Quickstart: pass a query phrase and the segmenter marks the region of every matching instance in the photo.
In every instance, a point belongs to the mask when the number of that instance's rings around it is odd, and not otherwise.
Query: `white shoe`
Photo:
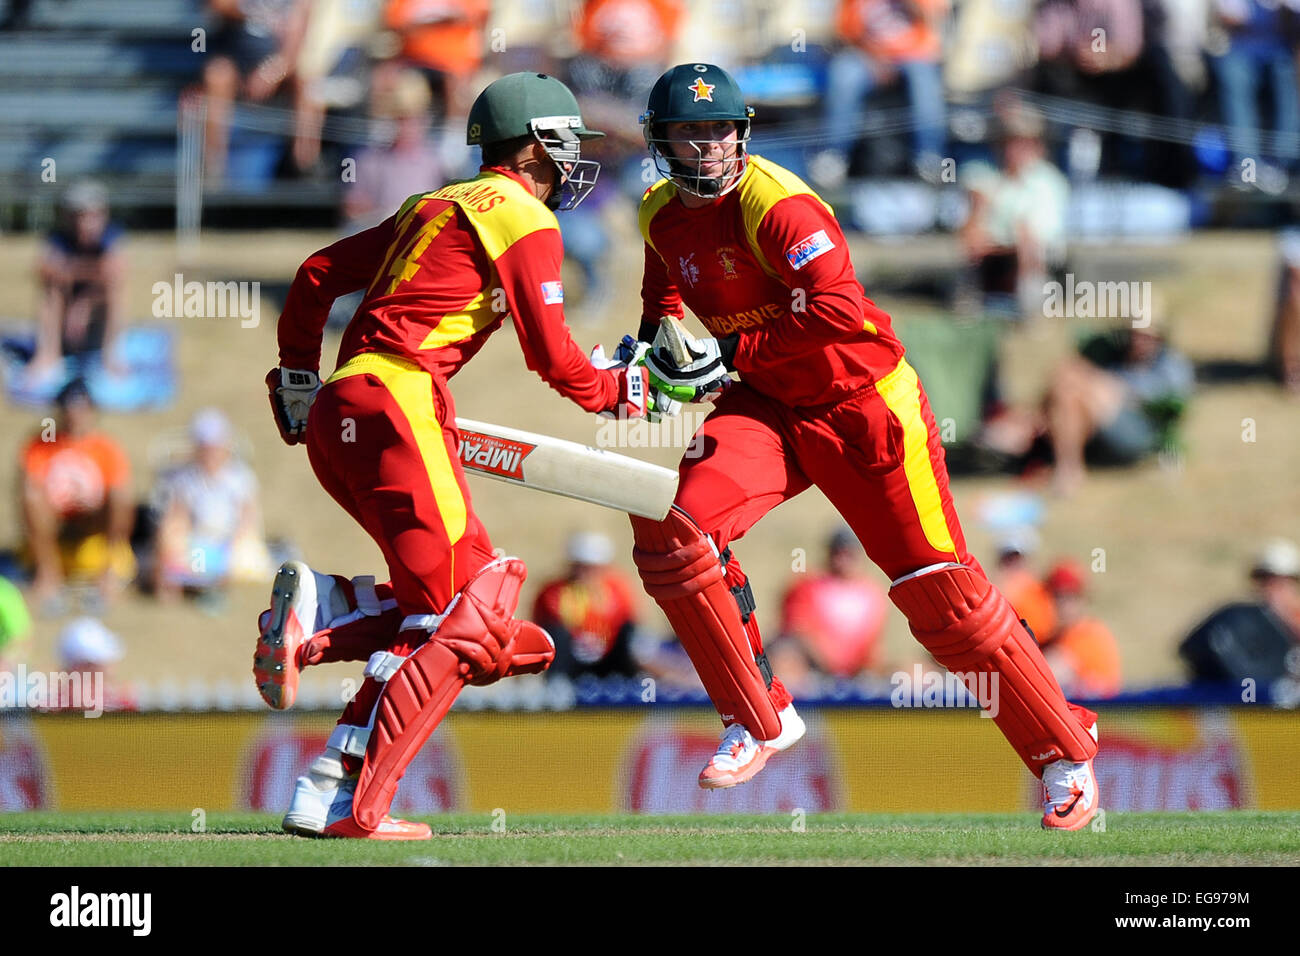
[[[762,769],[773,754],[786,750],[804,736],[807,727],[790,704],[780,712],[781,734],[769,741],[759,741],[741,724],[732,724],[726,728],[718,748],[699,776],[699,785],[706,789],[730,788],[750,780]]]
[[[327,749],[325,753],[314,761],[307,774],[298,777],[290,806],[282,822],[284,831],[308,835],[320,835],[330,825],[351,816],[356,779],[346,777],[338,751]]]
[[[1078,762],[1062,759],[1047,765],[1042,771],[1043,829],[1081,830],[1092,820],[1099,806],[1099,797],[1092,760]],[[1095,723],[1089,732],[1097,740],[1097,731]]]
[[[778,715],[781,722],[781,733],[775,738],[764,742],[765,746],[769,747],[779,752],[786,750],[800,740],[806,734],[806,725],[802,719],[795,710],[793,703],[789,703]]]
[[[284,831],[298,835],[386,840],[426,840],[431,838],[431,828],[426,824],[395,819],[387,815],[383,816],[378,827],[372,831],[362,830],[351,817],[357,778],[344,776],[338,751],[328,748],[314,763],[308,773],[298,778],[290,807],[282,822]]]

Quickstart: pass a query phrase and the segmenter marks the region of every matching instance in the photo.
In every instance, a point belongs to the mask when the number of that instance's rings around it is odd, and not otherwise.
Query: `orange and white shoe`
[[[770,741],[757,740],[743,725],[733,724],[727,727],[717,749],[699,776],[699,786],[705,789],[720,789],[733,787],[748,781],[761,771],[772,755],[787,749],[804,736],[806,726],[791,704],[779,713],[782,727],[780,735]]]
[[[1076,762],[1063,759],[1056,761],[1044,768],[1042,777],[1044,814],[1042,828],[1075,831],[1085,828],[1094,817],[1099,806],[1099,795],[1092,760]],[[1097,739],[1096,724],[1089,731]]]
[[[268,705],[277,710],[290,709],[296,698],[300,669],[298,651],[301,645],[335,616],[335,611],[348,611],[348,602],[332,577],[312,571],[304,562],[287,561],[279,568],[273,585],[270,609],[259,616],[259,635],[255,650],[253,671],[259,692]]]

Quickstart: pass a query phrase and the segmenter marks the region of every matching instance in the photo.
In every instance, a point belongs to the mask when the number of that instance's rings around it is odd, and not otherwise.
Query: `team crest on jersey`
[[[814,259],[835,247],[834,241],[830,239],[825,230],[820,230],[799,241],[787,249],[785,253],[787,259],[793,269],[798,270]]]
[[[698,102],[702,101],[713,102],[713,98],[712,94],[716,85],[705,83],[703,77],[697,77],[696,81],[690,87],[694,97],[693,102]]]
[[[694,263],[695,254],[693,251],[689,256],[679,257],[679,267],[684,280],[691,286],[694,287],[699,277],[699,267]]]
[[[717,249],[718,257],[718,262],[723,272],[723,278],[728,280],[738,278],[736,254],[734,247],[728,246],[724,246]]]
[[[564,293],[561,281],[541,282],[541,290],[544,304],[562,304],[564,300]]]

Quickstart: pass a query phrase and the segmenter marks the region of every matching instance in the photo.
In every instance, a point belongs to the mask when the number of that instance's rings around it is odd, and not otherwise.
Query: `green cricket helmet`
[[[554,77],[539,73],[519,72],[497,79],[482,91],[471,108],[468,118],[467,144],[481,146],[532,135],[542,145],[559,172],[560,185],[546,202],[549,208],[563,210],[577,207],[595,186],[600,170],[599,161],[581,159],[581,141],[603,137],[605,133],[585,128],[576,98],[566,85]]]
[[[716,65],[697,63],[675,66],[660,77],[651,90],[646,111],[640,118],[646,142],[660,175],[671,180],[683,191],[706,198],[715,198],[730,192],[738,183],[748,161],[747,149],[754,110],[745,104],[743,95],[732,76]],[[705,177],[700,172],[704,148],[719,140],[689,140],[700,158],[692,162],[674,157],[669,146],[667,127],[668,123],[733,121],[736,127],[736,155],[722,160],[723,170],[721,175]]]

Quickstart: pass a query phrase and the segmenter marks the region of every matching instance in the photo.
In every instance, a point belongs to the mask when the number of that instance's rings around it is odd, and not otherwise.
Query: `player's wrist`
[[[735,362],[735,357],[738,350],[740,338],[739,333],[734,333],[725,337],[721,337],[717,339],[719,354],[723,365],[729,373],[736,371]]]

